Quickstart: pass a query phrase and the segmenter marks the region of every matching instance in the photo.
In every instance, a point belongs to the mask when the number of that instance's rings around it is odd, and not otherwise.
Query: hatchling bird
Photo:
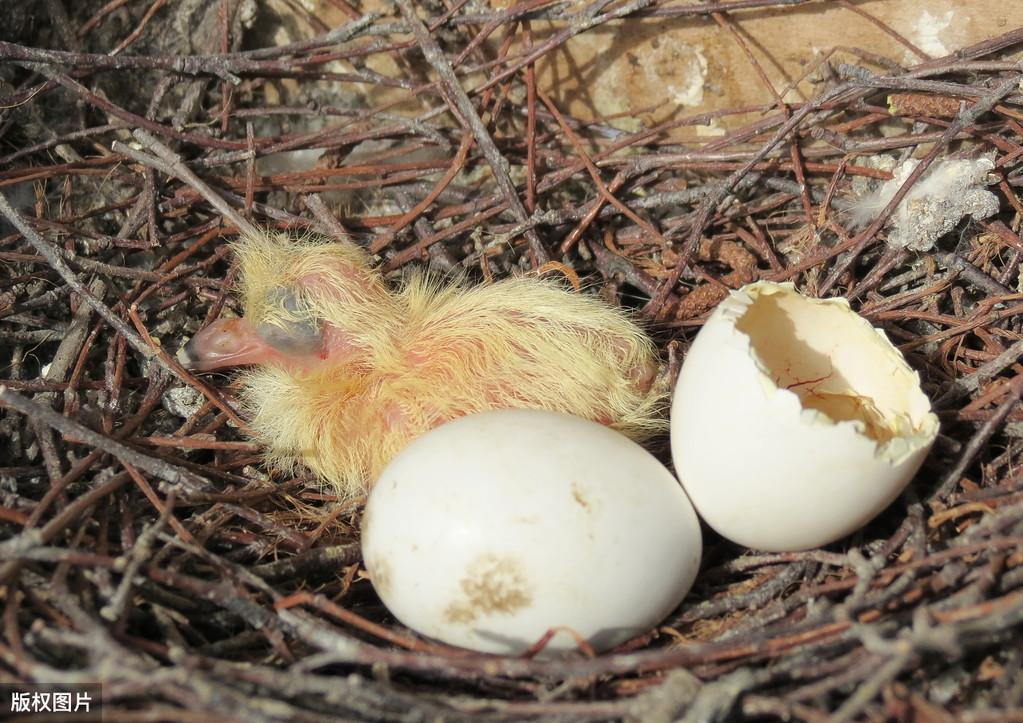
[[[240,402],[271,467],[289,469],[303,462],[344,497],[367,492],[386,463],[417,436],[453,418],[494,408],[529,408],[559,411],[601,422],[641,441],[664,428],[665,393],[653,385],[658,359],[652,342],[624,311],[591,296],[533,276],[510,278],[487,285],[449,284],[421,272],[410,275],[393,291],[357,245],[270,232],[242,239],[233,247],[239,261],[242,317],[221,319],[201,330],[179,351],[179,360],[192,370],[205,371],[230,366],[246,366],[240,373]]]

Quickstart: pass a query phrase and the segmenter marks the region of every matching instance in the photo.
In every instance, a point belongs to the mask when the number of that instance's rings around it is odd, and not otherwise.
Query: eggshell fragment
[[[712,314],[689,349],[676,386],[671,415],[671,444],[676,471],[697,511],[710,526],[726,538],[746,546],[771,551],[801,550],[827,544],[861,527],[894,500],[919,468],[937,435],[938,422],[914,372],[884,334],[852,311],[845,299],[812,300],[798,294],[791,284],[756,282],[731,293]]]
[[[440,641],[484,652],[516,654],[527,650],[550,630],[556,630],[543,654],[577,649],[570,627],[598,651],[609,648],[650,629],[679,604],[691,586],[700,563],[701,545],[699,522],[683,490],[670,472],[642,447],[607,427],[573,416],[538,410],[493,410],[448,422],[414,441],[386,467],[370,495],[363,520],[362,550],[373,585],[386,607],[406,626]]]

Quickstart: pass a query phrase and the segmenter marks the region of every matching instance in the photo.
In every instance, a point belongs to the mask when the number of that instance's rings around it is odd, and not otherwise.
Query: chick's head
[[[329,362],[333,364],[356,353],[379,345],[386,329],[392,300],[380,275],[371,268],[363,251],[351,244],[330,243],[314,238],[294,238],[278,233],[264,233],[243,238],[233,245],[241,273],[238,289],[245,317],[218,320],[197,333],[178,355],[184,366],[201,371],[239,365],[268,364],[296,370],[310,370]]]

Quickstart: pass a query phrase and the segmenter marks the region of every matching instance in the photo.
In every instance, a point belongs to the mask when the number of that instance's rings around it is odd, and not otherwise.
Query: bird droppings
[[[990,159],[980,158],[974,160],[958,159],[945,159],[934,162],[903,198],[889,219],[888,244],[894,248],[921,251],[931,251],[938,238],[953,230],[965,215],[980,220],[999,212],[999,198],[985,188],[994,165]],[[854,200],[850,208],[851,219],[856,226],[863,227],[872,221],[888,204],[914,171],[920,161],[911,159],[894,168],[892,178]]]
[[[952,25],[955,14],[954,10],[950,9],[943,13],[932,14],[927,9],[923,9],[913,27],[912,40],[919,48],[933,57],[945,57],[950,51],[941,38],[942,33]]]
[[[450,623],[469,624],[481,617],[492,615],[510,615],[530,605],[532,601],[528,583],[520,564],[515,558],[488,553],[477,558],[469,564],[466,575],[459,583],[462,596],[445,609],[444,616]]]
[[[166,411],[180,418],[189,419],[199,412],[205,402],[205,397],[197,390],[190,386],[176,386],[167,390],[161,397],[161,404]]]

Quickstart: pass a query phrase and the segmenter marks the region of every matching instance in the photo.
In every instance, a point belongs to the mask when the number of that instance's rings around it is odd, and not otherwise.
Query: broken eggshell
[[[936,436],[939,425],[915,373],[885,335],[851,310],[846,299],[809,299],[798,294],[791,283],[756,282],[733,292],[716,308],[695,339],[682,366],[672,402],[671,441],[675,469],[699,515],[719,534],[744,546],[771,551],[793,551],[817,547],[839,539],[864,525],[897,497],[921,465]]]
[[[676,479],[651,454],[626,437],[602,425],[576,417],[550,411],[505,409],[478,413],[443,424],[411,443],[387,466],[369,496],[363,520],[362,551],[374,587],[386,607],[405,625],[433,639],[482,652],[516,654],[526,651],[551,630],[555,631],[541,655],[578,649],[572,630],[599,652],[649,630],[681,602],[696,576],[702,552],[698,518]]]

